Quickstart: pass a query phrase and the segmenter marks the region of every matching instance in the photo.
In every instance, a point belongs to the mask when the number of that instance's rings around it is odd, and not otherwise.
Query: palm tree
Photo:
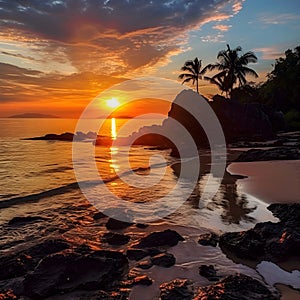
[[[243,50],[239,45],[236,49],[231,49],[227,43],[227,49],[223,50],[218,53],[217,58],[219,62],[214,64],[210,64],[204,68],[205,73],[208,70],[212,71],[217,69],[220,72],[210,78],[206,77],[208,79],[213,83],[217,84],[220,88],[220,83],[222,83],[222,91],[225,91],[227,95],[228,92],[230,96],[234,85],[238,82],[239,86],[241,86],[247,83],[246,75],[251,75],[257,78],[258,74],[252,69],[246,66],[250,63],[256,63],[257,59],[256,55],[250,51],[245,53],[240,56],[239,53]]]
[[[196,90],[199,95],[199,79],[203,79],[203,76],[206,71],[206,69],[205,68],[201,70],[202,64],[201,59],[200,61],[197,57],[193,60],[189,60],[185,62],[183,67],[180,70],[186,72],[181,74],[177,77],[180,79],[184,79],[181,84],[187,83],[191,81],[192,81],[193,86],[196,82]]]

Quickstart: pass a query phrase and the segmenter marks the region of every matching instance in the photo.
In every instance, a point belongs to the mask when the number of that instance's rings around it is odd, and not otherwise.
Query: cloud
[[[259,21],[266,25],[275,25],[286,24],[295,20],[299,20],[300,18],[299,14],[283,13],[281,14],[271,15],[267,13],[265,14],[260,16]]]
[[[256,52],[260,53],[261,57],[261,59],[268,60],[273,60],[277,59],[282,56],[284,55],[284,51],[281,51],[278,46],[274,46],[272,47],[266,47],[256,48],[252,50],[255,52]]]
[[[25,0],[21,1],[13,0],[1,0],[0,5],[0,22],[2,29],[0,38],[8,40],[19,41],[35,47],[38,55],[45,59],[56,61],[62,58],[70,65],[80,72],[89,71],[100,72],[107,75],[124,74],[168,61],[170,54],[181,51],[188,39],[189,30],[198,28],[207,22],[225,20],[230,18],[242,8],[243,0],[205,0],[201,1],[195,0],[121,0],[117,1],[113,0]]]
[[[233,9],[234,14],[240,13],[239,12],[242,8],[243,7],[242,4],[245,0],[241,0],[243,1],[235,1],[235,2],[232,7]]]
[[[224,32],[228,31],[232,26],[233,25],[226,25],[218,24],[214,26],[213,25],[213,29],[214,29]]]
[[[201,37],[201,41],[204,42],[217,43],[226,42],[223,40],[224,36],[223,34],[214,34],[216,35],[211,35],[203,36]]]
[[[0,109],[2,116],[6,108],[17,107],[13,104],[30,105],[34,108],[41,105],[47,109],[54,105],[59,108],[67,107],[68,112],[76,107],[82,108],[103,90],[128,78],[154,73],[158,68],[169,63],[171,57],[186,51],[190,32],[210,22],[220,22],[228,20],[242,8],[243,0],[97,0],[0,0],[0,58],[3,63],[0,64]],[[224,35],[202,37],[203,41],[221,41]],[[225,31],[225,26],[219,25],[218,30]]]
[[[70,108],[77,108],[77,117],[80,113],[79,106],[83,107],[91,100],[97,96],[99,92],[115,84],[126,80],[126,78],[118,78],[110,76],[101,75],[90,72],[83,72],[69,75],[47,74],[42,72],[19,67],[4,63],[0,63],[0,84],[1,88],[0,105],[4,105],[10,103],[30,103],[33,108],[42,105],[51,108],[55,103],[57,110],[62,109],[67,103]],[[67,115],[67,111],[64,115]]]

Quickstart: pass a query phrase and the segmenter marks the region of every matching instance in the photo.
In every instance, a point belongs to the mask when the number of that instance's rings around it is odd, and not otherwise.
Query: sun
[[[108,107],[115,108],[119,106],[120,106],[120,102],[115,98],[110,98],[112,99],[106,100],[106,104]]]

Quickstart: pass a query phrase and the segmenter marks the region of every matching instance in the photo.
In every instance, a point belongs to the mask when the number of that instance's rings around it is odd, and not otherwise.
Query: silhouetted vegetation
[[[184,79],[182,83],[183,84],[191,81],[194,86],[196,83],[196,90],[198,94],[199,92],[199,79],[203,79],[203,76],[206,71],[206,69],[201,70],[202,66],[202,61],[200,60],[196,57],[194,60],[190,60],[186,61],[184,65],[180,70],[185,72],[179,75],[179,79]]]
[[[258,83],[248,82],[245,76],[251,75],[257,78],[258,74],[246,65],[257,62],[257,56],[251,51],[241,54],[242,49],[240,46],[234,49],[227,45],[227,49],[219,52],[217,56],[218,62],[213,64],[209,64],[201,70],[201,62],[196,57],[194,61],[187,61],[181,70],[188,71],[179,76],[180,79],[184,79],[183,83],[192,81],[197,86],[197,92],[199,92],[198,85],[198,79],[205,79],[218,86],[222,94],[225,93],[226,97],[242,103],[259,103],[268,107],[274,111],[279,111],[283,113],[287,125],[287,129],[294,130],[300,130],[300,45],[293,50],[286,50],[285,56],[276,60],[273,70],[268,74],[266,82]],[[210,77],[204,76],[205,72],[218,70],[217,74]]]
[[[237,84],[240,86],[247,84],[246,75],[253,75],[254,77],[258,77],[257,73],[253,70],[246,66],[250,63],[254,63],[258,60],[254,53],[250,51],[241,55],[238,54],[243,50],[239,45],[236,49],[231,49],[227,43],[227,49],[219,52],[217,56],[218,62],[213,64],[210,64],[201,70],[201,61],[197,57],[193,60],[187,60],[181,70],[186,72],[179,75],[179,79],[184,79],[182,83],[188,83],[192,80],[193,85],[196,84],[196,89],[199,94],[199,79],[204,79],[209,81],[214,84],[216,84],[221,91],[226,93],[226,97],[230,96],[234,86]],[[218,73],[211,77],[203,76],[208,71],[213,71],[218,69]]]
[[[285,57],[282,57],[276,60],[273,70],[268,75],[267,81],[260,84],[248,84],[240,87],[233,90],[232,95],[232,99],[247,103],[252,103],[256,102],[264,104],[271,107],[275,110],[284,112],[284,114],[288,129],[295,130],[300,130],[300,50],[300,45],[293,50],[288,49],[285,53]]]
[[[255,54],[250,51],[240,55],[238,54],[243,50],[239,45],[236,49],[231,49],[227,43],[227,49],[219,52],[217,56],[218,62],[214,64],[210,64],[204,68],[211,71],[218,70],[219,72],[212,77],[207,79],[212,83],[216,84],[220,89],[223,92],[230,96],[234,86],[237,84],[240,86],[247,84],[246,75],[251,75],[257,78],[258,74],[252,69],[246,66],[250,63],[254,63],[257,62],[257,58]]]

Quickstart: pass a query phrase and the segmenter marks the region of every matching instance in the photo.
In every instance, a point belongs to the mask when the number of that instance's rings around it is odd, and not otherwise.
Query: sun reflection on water
[[[120,168],[119,164],[117,164],[117,160],[112,157],[117,154],[119,149],[117,148],[119,147],[110,147],[110,153],[111,159],[109,159],[109,165],[113,172],[117,172],[121,169]]]
[[[116,140],[117,136],[116,124],[116,120],[115,118],[111,118],[111,138],[114,140]]]

